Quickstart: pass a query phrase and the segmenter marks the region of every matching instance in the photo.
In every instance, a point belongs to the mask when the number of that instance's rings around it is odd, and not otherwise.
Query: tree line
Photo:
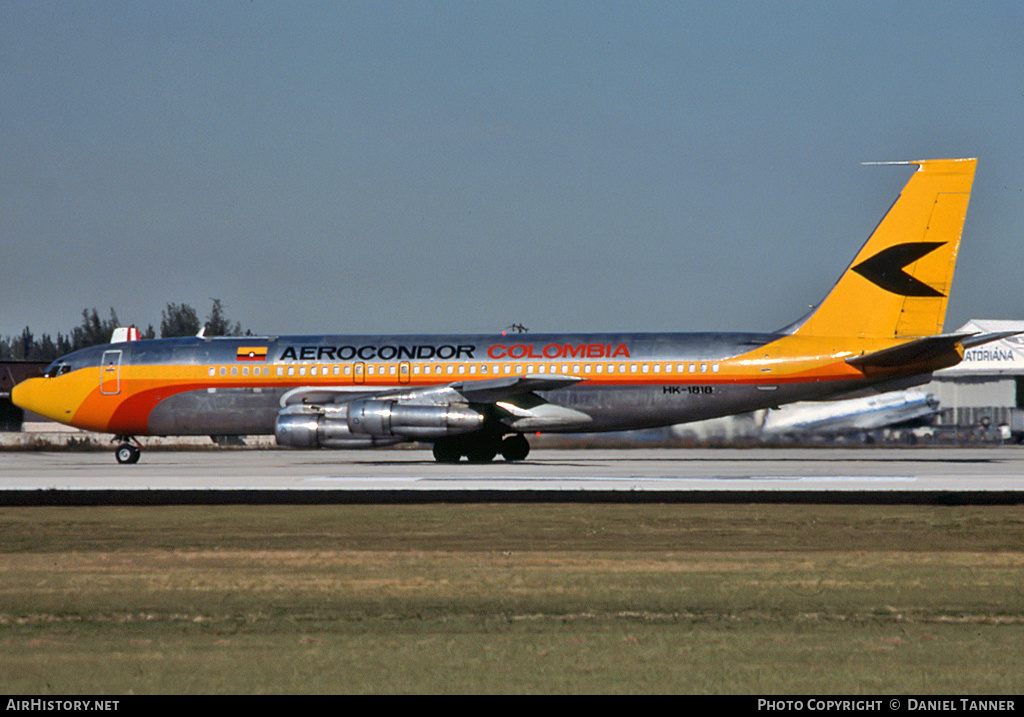
[[[45,333],[37,337],[27,325],[20,335],[0,338],[0,360],[26,360],[49,361],[82,348],[109,343],[113,330],[122,325],[111,307],[109,319],[100,319],[97,309],[82,310],[82,323],[65,334],[57,333],[55,337]],[[195,309],[187,303],[168,303],[161,313],[160,338],[194,336],[205,326],[204,336],[242,336],[243,332],[240,322],[229,320],[219,299],[212,299],[212,306],[205,322],[201,322]],[[140,329],[141,339],[157,338],[155,329],[151,323],[145,331]],[[251,335],[252,331],[246,331],[243,335]]]

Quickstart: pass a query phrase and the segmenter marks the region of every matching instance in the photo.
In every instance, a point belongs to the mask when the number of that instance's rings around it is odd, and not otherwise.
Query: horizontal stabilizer
[[[960,355],[956,348],[959,343],[973,334],[959,334],[941,334],[920,339],[864,355],[848,358],[847,363],[854,367],[866,372],[872,369],[892,369],[910,365],[926,364],[934,361],[938,362],[952,354],[956,355],[952,363],[944,362],[935,369],[947,367],[960,361]]]
[[[960,362],[963,350],[1011,336],[1021,332],[1005,331],[984,334],[964,333],[942,334],[923,338],[868,354],[847,359],[848,364],[866,373],[876,370],[889,370],[904,367],[912,367],[924,371],[932,371],[955,365]]]

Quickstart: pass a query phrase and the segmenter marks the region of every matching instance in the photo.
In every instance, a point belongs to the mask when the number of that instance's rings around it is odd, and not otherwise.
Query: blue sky
[[[66,331],[79,322],[82,308],[115,309],[123,322],[157,326],[166,303],[190,303],[205,315],[214,296],[247,328],[264,333],[490,332],[517,321],[536,331],[772,330],[789,323],[822,298],[895,198],[912,169],[860,165],[872,161],[971,156],[980,159],[945,327],[952,330],[971,318],[1024,319],[1021,274],[1024,196],[1024,4],[1017,2],[628,3],[624,2],[28,2],[0,0],[0,250],[0,335]]]

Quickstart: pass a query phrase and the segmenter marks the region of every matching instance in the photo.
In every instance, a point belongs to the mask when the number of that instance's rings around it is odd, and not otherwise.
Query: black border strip
[[[384,504],[471,503],[677,503],[856,505],[932,505],[953,506],[1024,505],[1024,491],[668,491],[576,490],[282,490],[251,489],[197,490],[165,489],[127,490],[100,489],[34,489],[30,490],[0,490],[0,506],[97,506],[244,505]]]

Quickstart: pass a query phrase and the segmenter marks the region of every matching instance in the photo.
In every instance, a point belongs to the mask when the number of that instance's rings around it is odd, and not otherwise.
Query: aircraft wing
[[[320,387],[302,386],[290,390],[283,394],[280,400],[281,407],[286,407],[292,405],[317,405],[337,403],[343,403],[353,400],[381,395],[384,392],[393,393],[398,387],[381,390],[355,386],[330,386]]]
[[[286,392],[281,399],[281,406],[304,404],[344,403],[361,398],[393,399],[411,403],[423,402],[428,404],[445,403],[460,400],[469,403],[493,403],[536,391],[547,391],[572,386],[584,379],[575,376],[535,375],[475,380],[462,380],[445,385],[415,388],[400,385],[370,389],[360,386],[299,387]]]
[[[546,401],[535,393],[568,387],[585,380],[579,377],[549,374],[535,374],[526,376],[471,380],[462,380],[440,386],[420,387],[392,386],[371,390],[358,386],[314,387],[298,387],[287,392],[281,397],[280,404],[283,408],[300,405],[315,406],[346,404],[359,399],[389,400],[409,406],[432,406],[458,404],[487,404],[495,407],[499,420],[510,428],[519,431],[587,426],[593,420],[587,414]]]
[[[470,402],[491,404],[500,410],[500,422],[517,431],[547,430],[585,427],[593,420],[590,416],[582,412],[549,402],[537,395],[534,391],[549,391],[571,386],[583,380],[579,377],[548,374],[455,383],[451,386]]]
[[[472,403],[493,403],[520,395],[537,391],[549,391],[571,386],[583,380],[581,377],[545,374],[540,375],[533,374],[519,377],[511,377],[470,381],[462,381],[450,384],[451,388],[459,393]]]

